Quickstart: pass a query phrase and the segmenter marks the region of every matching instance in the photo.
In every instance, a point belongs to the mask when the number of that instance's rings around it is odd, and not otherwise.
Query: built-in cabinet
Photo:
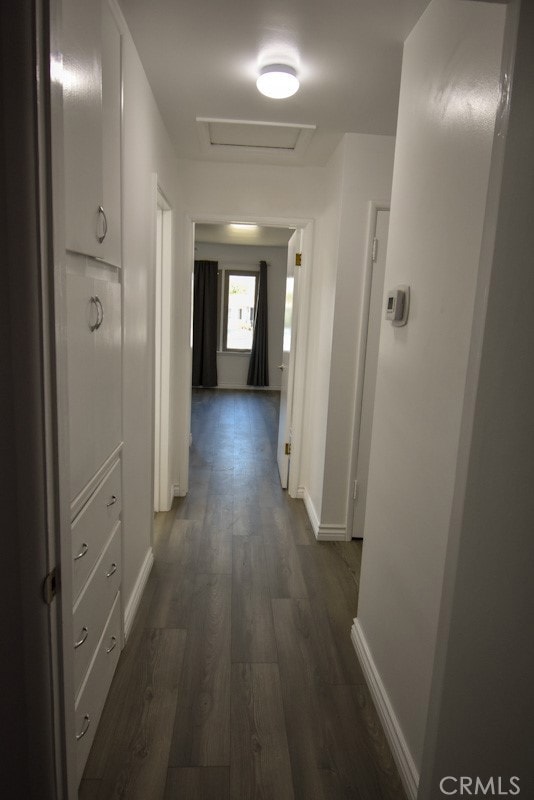
[[[63,69],[65,200],[66,249],[87,255],[117,266],[121,263],[120,223],[120,142],[121,108],[120,104],[121,68],[120,33],[106,1],[63,0]]]
[[[71,528],[69,541],[71,590],[67,607],[72,641],[66,643],[65,664],[74,695],[65,701],[66,712],[74,718],[66,730],[75,730],[69,745],[71,781],[79,784],[123,643],[121,582],[123,541],[122,504],[121,342],[122,338],[121,275],[121,37],[116,21],[106,1],[63,0],[63,83],[65,207],[65,328],[67,348],[67,401]]]
[[[121,288],[116,276],[111,274],[109,279],[97,279],[83,274],[67,273],[67,327],[68,349],[69,425],[71,500],[77,496],[121,440]]]

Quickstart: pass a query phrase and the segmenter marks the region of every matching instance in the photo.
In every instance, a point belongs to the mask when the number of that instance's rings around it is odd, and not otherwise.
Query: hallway
[[[199,390],[193,392],[189,496],[175,501],[172,511],[156,516],[154,543],[155,562],[134,625],[121,656],[81,785],[80,800],[123,797],[144,800],[226,800],[287,800],[294,797],[304,800],[404,800],[405,795],[351,644],[350,629],[356,610],[362,543],[316,543],[302,502],[291,498],[280,488],[276,462],[278,394],[274,392],[242,392]]]

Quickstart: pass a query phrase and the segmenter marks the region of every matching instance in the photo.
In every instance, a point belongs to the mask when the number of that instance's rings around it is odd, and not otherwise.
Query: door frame
[[[172,313],[173,231],[173,212],[164,192],[155,176],[154,231],[154,244],[153,248],[154,268],[154,323],[151,327],[154,331],[154,382],[153,468],[154,472],[153,480],[154,492],[153,502],[154,511],[168,511],[172,505],[173,491],[170,475],[171,397],[172,376],[171,343]],[[161,240],[160,237],[160,218],[161,220]]]
[[[376,228],[378,211],[390,211],[390,203],[386,201],[377,201],[373,200],[368,203],[367,238],[364,279],[362,297],[362,312],[359,332],[358,369],[353,415],[351,460],[349,474],[349,486],[347,512],[346,540],[351,542],[354,517],[354,483],[356,479],[362,408],[368,331],[373,270],[373,244]]]
[[[268,227],[281,227],[301,229],[303,257],[300,296],[297,303],[298,308],[296,323],[298,327],[297,345],[295,349],[293,400],[291,423],[292,431],[292,468],[289,475],[288,492],[292,498],[303,497],[303,488],[300,484],[300,477],[305,394],[305,376],[311,284],[311,276],[313,260],[314,220],[310,218],[290,217],[253,216],[237,213],[221,215],[206,215],[202,214],[187,216],[188,234],[186,238],[186,263],[190,265],[189,293],[183,304],[187,310],[186,316],[190,337],[188,367],[186,373],[188,377],[187,386],[188,397],[184,398],[185,418],[186,423],[180,434],[181,447],[186,455],[184,465],[185,475],[188,467],[191,418],[192,335],[192,315],[195,224],[228,224],[236,221]]]

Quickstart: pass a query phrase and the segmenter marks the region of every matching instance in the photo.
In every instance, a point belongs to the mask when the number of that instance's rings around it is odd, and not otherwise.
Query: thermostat
[[[386,308],[385,319],[391,321],[392,325],[398,327],[406,325],[408,317],[410,291],[409,287],[404,285],[387,292]]]

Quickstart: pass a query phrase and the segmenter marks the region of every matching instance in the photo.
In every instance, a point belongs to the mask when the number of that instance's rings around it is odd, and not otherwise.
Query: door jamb
[[[376,230],[378,211],[390,211],[390,203],[386,201],[368,201],[367,242],[364,279],[362,297],[362,309],[359,336],[358,367],[353,418],[351,459],[349,473],[349,485],[347,515],[346,540],[351,542],[354,517],[354,505],[353,488],[356,477],[363,397],[363,391],[365,372],[365,359],[366,355],[373,267],[373,242]]]
[[[173,243],[173,211],[156,177],[154,215],[154,337],[154,445],[153,449],[154,473],[154,510],[159,511],[168,511],[172,503],[173,488],[170,482],[170,444],[171,422],[170,418],[171,368],[171,322]],[[162,212],[161,253],[158,249],[157,242],[158,215]],[[157,409],[159,414],[159,430],[155,431],[155,422]],[[156,465],[156,435],[158,436],[157,461]],[[156,335],[159,331],[159,343],[156,342]],[[159,360],[159,371],[157,367],[156,360]],[[159,327],[156,331],[156,321]]]

